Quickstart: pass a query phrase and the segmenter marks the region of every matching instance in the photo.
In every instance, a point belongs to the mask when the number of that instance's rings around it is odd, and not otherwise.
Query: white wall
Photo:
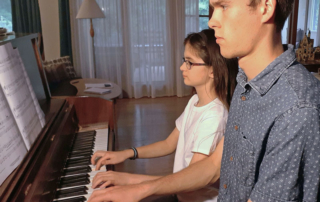
[[[58,1],[56,0],[38,0],[40,9],[41,21],[43,37],[44,46],[45,58],[47,60],[55,59],[60,57],[60,41],[59,20],[59,14]]]

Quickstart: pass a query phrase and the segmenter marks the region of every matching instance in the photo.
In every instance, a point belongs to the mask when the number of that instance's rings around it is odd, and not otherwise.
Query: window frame
[[[207,15],[200,15],[199,13],[199,25],[200,23],[200,19],[203,18],[207,17],[209,21],[212,15],[213,11],[210,5],[210,0],[208,2],[209,14]],[[200,26],[198,27],[200,28]],[[200,31],[202,30],[198,30]],[[208,27],[209,29],[209,26]]]

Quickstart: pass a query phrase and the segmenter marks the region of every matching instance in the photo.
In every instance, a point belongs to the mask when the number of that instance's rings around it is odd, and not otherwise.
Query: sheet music
[[[11,43],[8,43],[0,47],[0,85],[1,85],[10,108],[22,136],[28,150],[32,144],[41,130],[42,126],[39,116],[32,97],[32,91],[30,91],[27,81],[24,74],[23,68],[20,64],[20,60],[17,59],[16,53],[13,49]]]
[[[20,163],[27,152],[24,142],[20,134],[20,132],[15,121],[12,113],[3,92],[3,91],[0,85],[0,140],[1,138],[0,145],[0,186],[3,182],[10,174]],[[0,58],[0,66],[3,61]],[[0,50],[0,56],[2,53],[0,48]]]
[[[41,109],[37,99],[34,91],[33,90],[30,80],[25,69],[25,67],[20,56],[18,49],[14,49],[14,54],[16,57],[18,61],[19,59],[19,64],[21,67],[22,68],[27,85],[31,93],[31,98],[32,96],[33,102],[34,104],[42,127],[44,127],[45,123],[45,116],[42,110]]]

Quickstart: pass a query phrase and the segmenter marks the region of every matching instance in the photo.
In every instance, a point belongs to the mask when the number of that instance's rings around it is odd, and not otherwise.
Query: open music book
[[[90,88],[83,91],[86,93],[100,94],[104,94],[109,93],[112,91],[110,89],[96,88]]]
[[[7,44],[0,46],[0,140],[0,185],[17,166],[18,166],[45,124],[45,118],[32,87],[28,76],[18,50],[12,47],[11,43],[7,43]]]

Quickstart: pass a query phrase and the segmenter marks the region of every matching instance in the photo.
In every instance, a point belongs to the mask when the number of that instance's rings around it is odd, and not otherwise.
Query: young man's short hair
[[[277,3],[275,13],[275,20],[276,28],[277,32],[281,32],[281,30],[282,30],[286,20],[292,10],[294,0],[277,0]],[[260,0],[250,0],[250,2],[249,6],[254,8],[262,1]]]

